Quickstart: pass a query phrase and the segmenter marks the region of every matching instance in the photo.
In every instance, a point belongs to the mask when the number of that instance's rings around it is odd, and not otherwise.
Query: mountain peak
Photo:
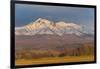
[[[55,34],[59,35],[68,34],[71,32],[71,33],[75,33],[79,35],[81,33],[79,31],[81,27],[80,25],[73,23],[67,23],[63,21],[60,21],[56,23],[52,21],[50,21],[46,19],[42,18],[38,18],[37,20],[31,23],[26,25],[19,28],[15,28],[16,32],[14,33],[18,34],[16,33],[21,34],[27,35],[26,34],[30,35],[41,34]]]
[[[39,23],[50,23],[50,21],[46,19],[42,18],[39,18],[34,22]]]

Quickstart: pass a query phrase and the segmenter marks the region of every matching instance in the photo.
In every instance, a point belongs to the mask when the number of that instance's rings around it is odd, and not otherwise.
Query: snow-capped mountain
[[[38,18],[37,20],[28,24],[21,27],[15,27],[15,34],[18,35],[29,35],[44,34],[55,34],[60,36],[64,34],[74,34],[79,35],[79,36],[83,34],[81,30],[83,28],[79,25],[74,23],[67,23],[63,21],[57,22],[56,23],[52,21],[46,20],[48,19]]]

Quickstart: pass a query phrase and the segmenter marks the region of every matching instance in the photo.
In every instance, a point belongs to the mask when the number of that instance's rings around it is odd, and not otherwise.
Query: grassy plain
[[[46,58],[32,59],[19,59],[15,60],[16,66],[19,65],[17,66],[22,65],[32,65],[45,64],[59,63],[64,63],[77,62],[83,62],[90,61],[94,61],[94,56],[90,55],[92,56],[71,56],[57,57],[50,57]]]

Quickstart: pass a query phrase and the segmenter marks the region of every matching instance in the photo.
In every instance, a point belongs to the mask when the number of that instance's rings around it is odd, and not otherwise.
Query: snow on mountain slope
[[[79,32],[80,31],[82,27],[80,25],[73,23],[67,23],[62,21],[54,23],[53,21],[50,21],[46,19],[40,18],[37,19],[37,20],[28,24],[21,27],[15,27],[15,34],[18,35],[30,35],[43,34],[55,34],[60,36],[64,34],[73,34],[80,35],[83,33]]]

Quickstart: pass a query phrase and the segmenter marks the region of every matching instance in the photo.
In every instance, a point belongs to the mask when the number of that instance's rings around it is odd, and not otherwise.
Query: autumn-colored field
[[[15,61],[16,65],[32,65],[45,64],[60,63],[78,62],[94,61],[94,53],[95,49],[94,42],[92,38],[91,39],[87,38],[80,37],[72,35],[65,35],[61,37],[60,36],[52,35],[45,35],[45,36],[43,35],[39,36],[41,35],[37,35],[35,36],[16,36],[15,47]]]
[[[18,64],[19,65],[31,65],[44,64],[58,63],[63,63],[76,62],[81,62],[90,61],[94,61],[94,56],[90,55],[92,56],[71,56],[57,57],[49,57],[45,58],[33,59],[19,59],[15,61],[17,67]]]

